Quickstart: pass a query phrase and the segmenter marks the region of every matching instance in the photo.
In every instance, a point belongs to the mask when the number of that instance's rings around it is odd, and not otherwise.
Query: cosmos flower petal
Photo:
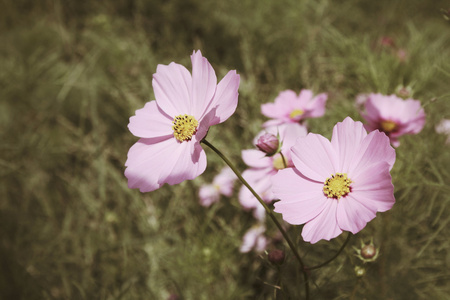
[[[254,149],[250,149],[246,150],[242,150],[241,155],[242,153],[242,158],[246,165],[253,168],[264,168],[271,167],[272,165],[272,161],[270,157],[267,157],[265,153],[261,151]]]
[[[212,204],[218,202],[220,198],[220,194],[218,190],[216,189],[214,185],[210,184],[206,185],[204,185],[200,187],[199,192],[199,201],[201,205],[205,207],[209,207]]]
[[[213,100],[211,104],[217,107],[216,115],[219,117],[214,120],[216,121],[210,125],[216,125],[217,123],[221,123],[228,119],[235,111],[237,106],[238,100],[238,92],[240,77],[236,72],[237,71],[232,70],[221,80],[217,86],[216,92]]]
[[[125,164],[126,168],[125,175],[128,179],[128,188],[139,188],[141,192],[147,192],[155,190],[162,186],[158,182],[159,174],[164,166],[162,163],[155,164],[155,161],[160,161],[160,157],[164,157],[165,148],[168,143],[169,145],[172,139],[141,139],[132,146],[129,151],[127,160]]]
[[[329,177],[336,172],[336,168],[338,163],[338,157],[329,140],[322,136],[321,135],[309,133],[306,137],[299,137],[295,145],[291,149],[293,163],[298,170],[305,176],[315,181],[324,182]]]
[[[322,93],[320,94],[319,94],[310,101],[305,107],[305,112],[306,110],[304,117],[307,118],[315,118],[323,116],[325,113],[325,105],[328,98],[328,96],[326,93]]]
[[[342,233],[342,231],[339,227],[337,221],[336,215],[337,209],[337,201],[328,201],[328,204],[319,215],[304,225],[302,232],[302,236],[304,240],[313,244],[317,242],[322,239],[329,240],[336,237]]]
[[[203,173],[206,167],[206,156],[203,149],[201,147],[195,147],[195,143],[191,142],[186,142],[180,143],[172,138],[166,146],[166,154],[160,157],[160,163],[164,164],[164,168],[160,171],[158,182],[161,184],[167,183],[171,185],[178,184],[185,180],[191,180]]]
[[[129,188],[139,188],[141,192],[148,192],[160,188],[163,184],[167,183],[171,185],[180,183],[185,180],[191,180],[203,173],[206,167],[206,155],[200,146],[201,151],[197,150],[198,160],[192,161],[191,149],[184,149],[193,146],[183,142],[179,148],[174,139],[168,139],[157,143],[153,143],[152,139],[141,139],[135,145],[130,148],[126,164],[127,168],[125,174],[129,181]]]
[[[354,158],[355,154],[359,151],[359,146],[364,138],[368,135],[364,128],[362,123],[353,121],[349,116],[344,121],[336,124],[333,129],[333,133],[331,143],[333,147],[336,151],[339,157],[339,167],[340,172],[347,173]]]
[[[385,162],[380,162],[382,163],[374,164],[367,168],[357,176],[352,184],[352,190],[351,195],[367,206],[379,212],[383,212],[391,209],[395,202],[394,192],[394,188],[389,170],[390,166]]]
[[[283,215],[283,219],[289,223],[297,225],[305,223],[315,218],[328,205],[330,200],[325,197],[318,186],[323,186],[322,184],[305,179],[300,173],[292,168],[288,168],[279,171],[277,174],[272,177],[273,189],[274,196],[282,200],[274,204],[274,211]]]
[[[214,70],[211,65],[206,58],[202,56],[200,50],[194,52],[191,56],[192,66],[192,98],[196,100],[192,104],[192,114],[199,120],[208,112],[204,110],[210,108],[208,109],[215,108],[210,105],[214,95],[216,91],[217,82],[217,78]]]
[[[153,77],[152,83],[156,100],[158,107],[164,111],[168,115],[173,118],[178,115],[183,114],[192,114],[191,92],[192,80],[191,75],[187,69],[183,66],[173,62],[168,65],[158,65],[157,70]]]
[[[349,164],[346,172],[348,172],[349,176],[358,176],[356,175],[375,162],[386,161],[392,169],[396,159],[395,149],[390,145],[390,140],[385,134],[375,130],[368,134],[361,142],[357,152]]]
[[[159,109],[155,101],[151,101],[147,103],[142,109],[136,110],[136,115],[130,118],[130,122],[128,127],[132,134],[138,137],[145,138],[151,138],[163,136],[169,136],[173,135],[173,131],[172,127],[173,123],[173,119],[166,115],[163,111]]]
[[[284,119],[288,120],[289,113],[293,110],[297,101],[297,96],[295,92],[291,90],[286,90],[279,93],[279,95],[275,98],[274,103],[267,103],[261,105],[261,113],[265,116],[269,118],[276,119]]]
[[[355,234],[364,228],[368,222],[372,220],[376,215],[376,211],[364,205],[364,203],[360,201],[351,193],[347,196],[339,200],[337,208],[337,217],[338,225],[342,230],[349,231]]]

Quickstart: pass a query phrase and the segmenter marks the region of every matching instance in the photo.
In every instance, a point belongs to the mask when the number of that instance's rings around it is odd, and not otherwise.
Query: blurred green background
[[[209,181],[225,164],[208,148],[208,169],[196,180],[144,194],[128,188],[123,172],[128,149],[137,139],[127,130],[128,118],[154,96],[150,80],[158,65],[175,61],[190,68],[189,54],[200,48],[221,78],[229,69],[236,69],[241,76],[239,105],[235,114],[224,124],[211,128],[207,139],[221,149],[244,170],[239,151],[249,148],[264,119],[260,113],[260,104],[272,101],[281,90],[309,88],[329,95],[326,116],[309,122],[311,130],[329,137],[334,124],[348,116],[362,120],[353,104],[356,94],[375,92],[393,94],[399,85],[412,87],[415,99],[421,100],[427,114],[427,125],[419,135],[402,137],[393,174],[397,203],[391,211],[381,214],[354,238],[341,256],[326,268],[311,272],[311,299],[450,299],[450,186],[450,157],[446,137],[435,132],[435,126],[442,118],[450,118],[450,23],[446,18],[450,5],[448,1],[401,0],[397,1],[265,0],[256,1],[156,0],[79,1],[71,0],[1,0],[0,8],[0,299],[301,299],[301,278],[288,248],[286,263],[279,268],[268,263],[265,253],[239,254],[242,236],[255,222],[250,213],[241,210],[236,196],[205,209],[198,204],[198,187]],[[345,237],[310,246],[299,239],[300,227],[290,229],[309,265],[317,264],[335,253]],[[373,237],[382,252],[377,262],[365,265],[358,261],[352,248]],[[354,266],[364,266],[367,274],[360,278],[355,275]],[[274,228],[268,223],[268,232],[274,234]],[[281,243],[269,246],[286,249]]]

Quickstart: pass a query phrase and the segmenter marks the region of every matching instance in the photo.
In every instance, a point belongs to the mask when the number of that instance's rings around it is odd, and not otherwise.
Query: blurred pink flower
[[[262,252],[266,247],[268,242],[266,237],[264,235],[266,229],[265,228],[262,224],[258,224],[257,226],[253,227],[246,232],[243,238],[243,241],[240,248],[240,252],[245,253],[249,252],[253,250],[257,252]]]
[[[205,137],[210,126],[223,122],[233,114],[237,106],[239,78],[235,71],[230,71],[217,85],[217,79],[214,71],[207,59],[203,57],[200,51],[195,52],[191,55],[192,67],[192,76],[184,66],[172,62],[168,65],[158,65],[157,70],[153,77],[152,83],[156,100],[151,101],[145,104],[144,108],[137,110],[135,116],[131,117],[128,127],[132,134],[142,138],[129,149],[125,173],[130,188],[139,188],[141,192],[146,192],[156,190],[166,183],[171,185],[193,179],[203,173],[206,167],[206,155],[199,142]]]
[[[313,243],[322,239],[329,240],[336,237],[344,231],[349,231],[355,234],[365,227],[367,223],[375,217],[377,212],[387,211],[393,206],[395,199],[393,194],[394,188],[391,181],[390,171],[395,161],[395,150],[389,145],[389,140],[385,134],[378,131],[372,131],[368,135],[361,122],[355,122],[348,116],[344,121],[336,124],[333,130],[331,142],[319,134],[309,134],[305,137],[300,137],[292,148],[292,157],[295,167],[281,170],[273,178],[273,191],[275,196],[281,200],[274,204],[276,212],[281,213],[284,220],[293,225],[305,224],[302,233],[304,240]]]
[[[283,158],[279,153],[270,157],[263,152],[256,149],[242,150],[242,157],[244,161],[250,168],[244,171],[242,175],[266,203],[270,203],[275,199],[271,189],[271,177],[276,174],[281,169],[285,169]],[[282,145],[281,152],[284,156],[287,167],[293,167],[291,158],[290,149],[298,138],[307,135],[305,127],[295,123],[279,125],[278,126],[270,127],[259,133],[255,139],[267,132],[276,135],[278,132]],[[249,210],[254,209],[255,218],[262,220],[265,216],[265,210],[258,201],[246,187],[242,186],[239,193],[239,201],[244,208]]]
[[[307,118],[314,118],[323,116],[325,112],[325,104],[327,100],[327,95],[325,92],[314,97],[312,90],[303,89],[298,96],[294,91],[288,90],[280,92],[274,103],[266,103],[261,106],[261,110],[262,114],[271,119],[263,124],[263,127],[268,127],[278,125],[285,123],[300,123]]]
[[[219,174],[214,177],[212,184],[207,184],[202,186],[199,191],[200,205],[207,207],[214,203],[219,201],[221,194],[228,197],[232,196],[234,182],[237,178],[233,171],[228,167],[224,167]]]
[[[437,133],[447,135],[447,139],[445,143],[450,144],[450,119],[443,119],[436,125],[435,129]]]
[[[369,131],[377,129],[386,133],[394,147],[398,147],[400,143],[398,140],[399,137],[406,134],[417,134],[423,129],[425,122],[425,113],[421,105],[420,101],[411,99],[404,100],[394,95],[387,96],[380,94],[370,94],[364,106],[366,111],[361,115],[367,122],[365,128]]]

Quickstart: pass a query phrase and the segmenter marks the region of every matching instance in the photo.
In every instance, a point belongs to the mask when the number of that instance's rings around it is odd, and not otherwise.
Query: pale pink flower
[[[245,170],[242,175],[249,183],[262,199],[265,203],[270,203],[275,199],[271,189],[271,177],[276,174],[280,169],[284,169],[286,163],[286,167],[293,167],[290,151],[290,149],[298,138],[307,134],[305,127],[295,123],[279,125],[278,126],[270,127],[259,133],[255,139],[267,132],[275,135],[279,134],[282,145],[281,151],[285,160],[283,163],[283,157],[279,153],[273,156],[268,156],[263,152],[256,149],[242,150],[242,156],[243,160],[250,168]],[[265,211],[263,207],[248,189],[247,187],[242,186],[239,193],[239,201],[244,208],[249,210],[254,209],[255,218],[262,220],[265,216]]]
[[[395,161],[395,151],[390,145],[386,135],[376,130],[367,134],[361,122],[355,122],[348,116],[344,121],[336,124],[333,130],[331,142],[320,135],[311,133],[304,137],[299,138],[291,150],[294,167],[281,170],[273,178],[273,193],[281,200],[274,204],[276,212],[281,213],[284,220],[293,225],[305,224],[303,228],[302,235],[304,240],[313,243],[322,239],[329,240],[336,237],[344,231],[349,231],[355,234],[361,230],[375,217],[377,212],[383,212],[388,210],[393,206],[395,199],[393,194],[394,188],[391,181],[390,171]]]
[[[417,134],[423,129],[425,122],[425,113],[421,105],[420,101],[411,99],[404,100],[394,95],[387,96],[380,94],[370,94],[365,104],[365,112],[362,113],[362,117],[367,121],[365,128],[369,131],[375,130],[377,129],[386,133],[394,147],[398,147],[400,143],[398,140],[399,137],[406,134]]]
[[[233,171],[228,167],[224,167],[219,174],[214,177],[212,184],[207,184],[202,186],[199,191],[200,205],[207,207],[214,203],[219,201],[221,194],[228,197],[232,196],[234,182],[237,178]]]
[[[245,253],[249,252],[253,250],[257,252],[262,252],[266,247],[268,243],[267,239],[264,235],[266,229],[265,229],[264,225],[260,224],[257,224],[259,225],[253,227],[246,232],[243,238],[243,240],[240,248],[240,252]]]
[[[278,125],[285,123],[300,123],[308,118],[314,118],[323,116],[325,112],[325,104],[327,100],[327,93],[322,93],[314,97],[312,90],[303,89],[298,96],[293,90],[288,90],[280,92],[274,103],[266,103],[261,106],[261,110],[262,114],[271,119],[263,124],[264,127],[268,127]]]
[[[436,125],[435,129],[437,133],[447,135],[447,139],[445,143],[450,144],[450,119],[443,119]]]
[[[195,52],[191,55],[192,67],[192,76],[184,66],[172,62],[168,65],[158,65],[157,70],[153,77],[152,83],[156,100],[146,103],[144,107],[136,111],[136,115],[130,118],[129,129],[133,134],[141,139],[130,148],[126,164],[125,175],[128,179],[128,187],[133,188],[139,188],[141,192],[152,191],[159,188],[166,183],[172,185],[177,184],[185,180],[191,180],[203,173],[206,167],[206,155],[199,142],[205,137],[210,126],[223,122],[233,114],[237,106],[239,78],[235,71],[230,71],[217,85],[217,79],[214,71],[207,59],[203,57],[200,51]]]

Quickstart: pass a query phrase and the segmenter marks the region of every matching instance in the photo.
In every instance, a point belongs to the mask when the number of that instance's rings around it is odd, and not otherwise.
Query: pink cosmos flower
[[[288,90],[280,92],[274,103],[266,103],[261,106],[261,113],[267,117],[273,119],[264,123],[262,127],[267,127],[279,125],[285,123],[300,123],[307,118],[314,118],[323,116],[325,112],[325,104],[327,100],[327,95],[325,92],[314,97],[312,90],[303,89],[298,96],[294,91]]]
[[[152,83],[156,100],[146,103],[144,108],[137,110],[135,116],[131,117],[128,127],[133,135],[142,138],[129,149],[125,173],[130,188],[139,188],[141,192],[152,191],[159,188],[166,183],[172,185],[177,184],[185,180],[191,180],[203,173],[206,167],[206,155],[199,142],[205,137],[210,126],[223,122],[233,114],[237,106],[239,78],[235,71],[230,71],[217,85],[217,79],[214,71],[207,59],[203,57],[200,51],[195,52],[191,55],[192,67],[192,76],[184,66],[172,62],[168,65],[158,65],[157,70],[153,77]]]
[[[266,247],[268,242],[266,237],[264,235],[266,229],[265,228],[262,224],[256,225],[258,226],[253,227],[244,234],[242,245],[241,243],[240,252],[242,253],[246,253],[252,251],[250,250],[255,250],[256,252],[260,252],[264,250]]]
[[[207,184],[202,186],[199,191],[200,205],[207,207],[214,203],[219,201],[221,194],[228,197],[232,196],[234,182],[237,178],[233,171],[228,167],[224,167],[219,174],[214,177],[212,184]]]
[[[367,121],[365,128],[370,131],[377,129],[386,133],[394,147],[398,147],[400,143],[398,140],[399,137],[406,134],[416,134],[420,132],[424,126],[425,122],[425,114],[420,102],[421,101],[410,99],[404,100],[394,95],[387,96],[380,94],[370,94],[365,103],[365,113],[362,113],[363,118]]]
[[[349,231],[355,234],[365,227],[367,223],[375,217],[377,212],[383,212],[388,210],[393,206],[395,199],[393,193],[394,188],[391,181],[390,171],[395,161],[395,150],[390,146],[388,137],[377,130],[367,133],[361,122],[355,122],[348,116],[344,121],[336,124],[333,130],[331,142],[320,135],[311,133],[304,137],[300,137],[291,149],[294,167],[281,170],[273,178],[273,193],[281,200],[274,204],[276,212],[281,213],[284,220],[293,225],[304,224],[302,235],[305,241],[315,243],[321,239],[330,240],[345,231]]]
[[[242,157],[244,161],[250,168],[244,171],[242,175],[266,203],[270,203],[275,199],[271,189],[272,185],[271,181],[271,177],[286,167],[292,167],[293,165],[290,153],[290,148],[294,145],[297,138],[307,134],[305,127],[295,123],[279,125],[278,126],[270,127],[258,134],[254,142],[258,140],[260,136],[267,132],[275,135],[279,134],[282,143],[281,152],[284,156],[285,162],[283,162],[283,158],[279,153],[273,156],[266,156],[266,153],[256,149],[242,150]],[[261,221],[265,216],[265,210],[259,202],[245,186],[242,186],[239,193],[239,201],[244,208],[250,210],[254,209],[254,216]]]

